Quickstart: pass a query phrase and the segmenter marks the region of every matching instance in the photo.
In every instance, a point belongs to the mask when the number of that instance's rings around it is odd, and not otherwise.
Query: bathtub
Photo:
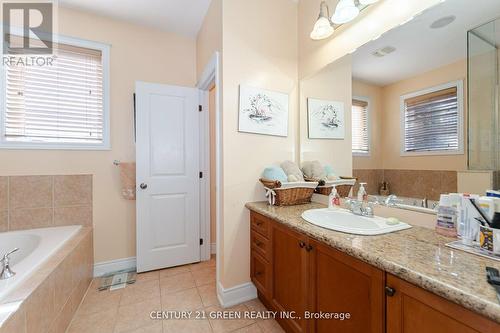
[[[0,256],[17,247],[19,250],[10,256],[11,269],[16,273],[12,278],[5,280],[0,280],[0,304],[5,296],[29,276],[43,263],[79,231],[83,227],[79,226],[63,226],[58,227],[6,232],[0,234]],[[4,263],[0,263],[1,268]]]

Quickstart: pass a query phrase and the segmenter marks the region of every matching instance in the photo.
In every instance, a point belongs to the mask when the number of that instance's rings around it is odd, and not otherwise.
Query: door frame
[[[201,256],[202,261],[210,260],[211,255],[210,214],[210,182],[215,181],[216,193],[216,253],[219,254],[221,250],[221,232],[222,174],[221,170],[222,162],[222,134],[220,100],[221,102],[220,69],[220,57],[219,52],[215,52],[210,59],[205,68],[196,86],[200,91],[200,102],[203,108],[203,112],[200,112],[200,168],[204,175],[200,182],[200,235],[204,241],[200,248]],[[216,167],[215,174],[216,180],[210,180],[210,159],[209,114],[208,110],[209,106],[209,89],[215,84],[216,89],[214,114],[215,116],[215,160]],[[220,265],[219,260],[216,260],[216,282],[218,286],[220,279]]]

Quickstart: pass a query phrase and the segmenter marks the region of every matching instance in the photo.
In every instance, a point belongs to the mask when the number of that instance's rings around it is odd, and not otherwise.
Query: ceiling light
[[[337,6],[334,14],[332,18],[332,21],[337,24],[343,24],[351,21],[359,15],[359,9],[355,5],[353,0],[340,0]]]
[[[379,0],[359,0],[359,3],[362,5],[369,5],[377,2]]]
[[[455,16],[451,15],[452,16],[447,16],[439,19],[433,22],[430,26],[430,28],[435,29],[443,28],[444,27],[452,23],[456,18]]]
[[[397,49],[391,46],[387,46],[373,52],[372,55],[376,57],[383,57],[395,51]]]
[[[317,20],[309,37],[314,40],[319,40],[327,38],[332,35],[334,31],[333,24],[329,17],[329,10],[327,5],[325,1],[322,1],[320,5],[320,12]]]

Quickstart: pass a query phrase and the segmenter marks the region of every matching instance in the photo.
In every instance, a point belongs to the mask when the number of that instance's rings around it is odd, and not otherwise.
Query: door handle
[[[140,186],[140,188],[144,190],[145,189],[147,189],[148,185],[145,183],[141,183]]]

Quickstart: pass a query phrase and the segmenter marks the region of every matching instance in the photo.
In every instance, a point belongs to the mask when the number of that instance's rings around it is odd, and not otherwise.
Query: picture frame
[[[343,102],[311,98],[307,98],[308,120],[308,139],[334,139],[341,140],[345,139],[345,108]]]
[[[240,132],[284,137],[288,137],[289,102],[289,98],[288,94],[264,89],[257,88],[245,85],[240,85],[239,98],[239,107],[238,130]]]

